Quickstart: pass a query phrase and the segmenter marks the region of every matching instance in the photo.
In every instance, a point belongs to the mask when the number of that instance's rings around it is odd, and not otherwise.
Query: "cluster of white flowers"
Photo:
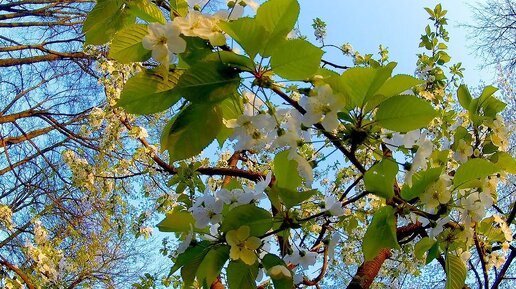
[[[421,138],[421,134],[420,130],[416,130],[410,131],[406,133],[393,132],[385,129],[382,130],[381,138],[382,142],[392,151],[396,151],[399,147],[403,147],[409,149],[416,145],[418,140]]]
[[[131,128],[131,129],[128,133],[129,136],[135,138],[139,139],[140,138],[146,138],[149,136],[147,130],[144,128],[139,126],[135,126]]]
[[[148,29],[149,34],[143,38],[143,47],[152,51],[152,57],[159,62],[165,65],[176,61],[176,55],[186,50],[186,41],[180,35],[191,37],[198,37],[209,41],[214,46],[221,46],[226,44],[226,38],[217,24],[225,16],[222,12],[214,15],[207,15],[197,11],[190,11],[185,17],[175,17],[173,21],[165,24],[155,23],[149,24]],[[240,4],[236,6],[242,7]]]
[[[491,140],[494,145],[498,146],[500,150],[505,151],[508,149],[508,143],[509,145],[508,136],[508,130],[503,118],[499,115],[498,114],[495,120],[494,120],[492,125],[491,128],[492,129]]]
[[[513,240],[513,236],[512,231],[508,224],[499,215],[493,215],[494,220],[500,227],[500,228],[504,235],[504,237],[506,240],[506,241],[502,247],[504,251],[507,251],[509,248],[509,242],[512,242]]]
[[[257,202],[265,198],[266,199],[265,190],[271,182],[272,174],[268,173],[266,178],[258,182],[253,189],[243,185],[242,189],[236,189],[228,190],[223,188],[212,194],[208,187],[202,196],[198,198],[190,209],[196,222],[194,226],[201,229],[206,227],[210,224],[216,225],[221,221],[223,205],[228,204],[232,208],[242,205],[248,204],[252,202]]]
[[[465,163],[468,159],[473,153],[473,147],[463,139],[460,139],[456,150],[454,153],[454,159],[460,163]]]
[[[293,109],[279,109],[273,116],[260,110],[264,105],[258,98],[253,95],[248,93],[243,93],[246,100],[243,114],[236,119],[224,120],[225,126],[234,129],[230,139],[236,140],[235,150],[246,150],[257,151],[270,150],[278,148],[287,148],[289,151],[288,159],[298,162],[298,171],[301,177],[303,177],[307,186],[311,186],[313,179],[312,167],[307,160],[298,154],[297,150],[299,146],[310,140],[309,132],[302,129],[301,114],[297,111]]]
[[[0,225],[2,225],[9,230],[12,230],[13,228],[12,213],[13,215],[12,211],[9,206],[2,204],[0,204]]]
[[[314,95],[309,97],[303,97],[300,102],[300,105],[307,111],[302,117],[302,124],[308,127],[320,122],[326,130],[331,131],[336,130],[339,124],[337,114],[344,106],[334,94],[331,88],[327,83],[316,87],[314,90]]]
[[[41,245],[39,244],[44,244],[47,240],[48,233],[46,229],[42,226],[40,221],[39,220],[35,220],[37,221],[34,221],[34,240],[36,244]]]
[[[95,177],[92,171],[92,168],[86,159],[81,158],[76,155],[73,151],[69,150],[65,150],[62,155],[64,161],[69,167],[73,173],[73,177],[72,177],[74,184],[81,188],[86,189],[93,190],[95,181]]]
[[[35,269],[41,274],[43,282],[52,282],[54,283],[58,281],[59,274],[54,263],[50,257],[44,252],[45,248],[41,248],[33,246],[32,244],[26,245],[28,255],[35,264]],[[62,257],[62,252],[58,250],[53,250],[53,254],[56,258],[61,259]]]
[[[474,222],[478,222],[482,220],[485,215],[487,209],[493,205],[493,199],[491,195],[483,191],[474,191],[463,197],[460,200],[461,208],[460,206],[459,210],[462,214],[463,222],[468,226]]]
[[[452,182],[450,176],[445,174],[440,176],[438,180],[429,186],[426,190],[420,197],[420,199],[427,208],[433,209],[437,208],[441,204],[446,204],[450,201],[451,197],[451,190]]]
[[[405,182],[410,186],[412,186],[412,178],[413,174],[419,170],[423,170],[427,169],[427,164],[428,160],[432,154],[433,149],[433,145],[431,141],[426,138],[426,133],[422,133],[419,138],[415,143],[418,147],[411,166],[409,171],[405,174]]]

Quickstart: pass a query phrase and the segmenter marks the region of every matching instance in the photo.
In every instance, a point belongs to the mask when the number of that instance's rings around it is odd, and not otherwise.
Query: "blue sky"
[[[391,1],[371,0],[299,0],[301,7],[299,26],[302,33],[309,36],[313,41],[312,19],[318,17],[327,23],[328,34],[325,43],[339,45],[349,42],[354,48],[363,54],[370,53],[377,53],[379,43],[389,48],[390,60],[398,63],[395,73],[413,74],[417,58],[416,54],[422,51],[418,46],[421,35],[425,27],[430,21],[424,7],[434,8],[437,3],[442,3],[443,9],[448,10],[448,29],[450,37],[449,48],[449,53],[452,57],[451,63],[462,62],[465,69],[465,83],[476,87],[481,79],[487,84],[493,84],[495,77],[494,69],[479,69],[482,59],[474,55],[473,41],[468,40],[467,30],[458,24],[473,23],[471,9],[465,1],[451,1],[395,0]],[[324,57],[345,64],[350,64],[349,58],[344,58],[335,50],[330,49]],[[473,5],[471,1],[469,5]]]

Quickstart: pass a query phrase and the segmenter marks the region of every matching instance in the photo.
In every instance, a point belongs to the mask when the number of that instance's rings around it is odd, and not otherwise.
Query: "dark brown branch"
[[[19,268],[2,257],[0,257],[0,264],[4,266],[17,274],[23,281],[29,289],[34,289],[36,288],[30,280],[28,276],[20,269]]]
[[[509,256],[504,264],[502,268],[496,277],[495,281],[494,281],[492,286],[491,289],[498,289],[500,284],[504,278],[504,276],[511,265],[516,256],[516,248],[511,247],[511,252]]]
[[[29,57],[21,58],[16,58],[0,59],[0,67],[7,67],[19,65],[39,63],[40,62],[45,62],[61,60],[80,59],[86,59],[91,58],[91,56],[81,52],[69,52],[71,53],[49,54],[38,56]]]

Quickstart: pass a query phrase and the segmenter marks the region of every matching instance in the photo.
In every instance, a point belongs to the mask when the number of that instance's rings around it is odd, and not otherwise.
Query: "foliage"
[[[433,24],[426,27],[419,46],[427,51],[418,55],[416,77],[403,74],[393,75],[396,62],[389,62],[387,49],[380,47],[380,59],[354,52],[349,45],[342,45],[343,54],[353,57],[355,67],[346,67],[324,60],[326,25],[319,17],[314,22],[315,37],[324,45],[318,47],[305,38],[291,36],[301,8],[296,0],[269,0],[259,6],[252,0],[228,1],[228,9],[216,12],[204,7],[202,1],[171,0],[165,14],[154,2],[143,0],[133,1],[103,0],[97,2],[84,22],[85,42],[98,58],[111,71],[101,80],[107,91],[108,104],[102,112],[123,125],[142,148],[132,159],[159,186],[173,192],[156,198],[156,212],[167,214],[157,227],[164,232],[171,232],[181,243],[172,248],[166,243],[161,252],[173,261],[169,275],[160,282],[165,286],[207,288],[257,288],[257,284],[278,288],[349,283],[348,288],[369,288],[375,279],[378,286],[395,286],[400,274],[418,272],[425,264],[436,260],[442,265],[443,287],[460,289],[468,282],[500,284],[514,258],[512,229],[516,207],[498,194],[498,187],[514,169],[514,159],[508,152],[508,130],[501,115],[507,105],[495,95],[496,89],[488,85],[478,96],[460,83],[463,68],[460,63],[451,65],[447,50],[446,11],[439,5],[427,11]],[[123,109],[130,113],[145,115],[161,127],[160,152],[148,142],[148,132],[141,127],[132,127],[133,116],[124,114]],[[84,184],[79,176],[90,176],[92,169],[68,152],[65,156],[75,175],[76,185],[94,191],[96,183]],[[155,285],[155,276],[143,275],[135,288],[149,288]],[[340,272],[340,265],[357,272],[352,278],[325,278]],[[201,158],[218,149],[231,150],[215,160]],[[240,17],[247,6],[257,8],[255,17]],[[109,48],[110,61],[99,52]],[[487,222],[494,222],[495,232],[485,227]],[[112,141],[119,145],[119,135],[114,134]],[[468,280],[466,261],[473,274]],[[101,163],[108,156],[101,156],[94,160]]]

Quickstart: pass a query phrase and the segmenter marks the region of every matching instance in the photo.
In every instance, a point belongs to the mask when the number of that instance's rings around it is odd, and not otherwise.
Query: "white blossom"
[[[345,211],[341,203],[335,196],[331,195],[329,196],[325,196],[325,206],[324,211],[328,211],[332,216],[338,216],[336,217],[343,216],[345,212]]]
[[[153,23],[149,24],[148,29],[149,34],[143,38],[142,43],[144,48],[152,51],[152,57],[162,64],[166,65],[175,60],[175,54],[184,52],[186,48],[186,42],[179,36],[180,32],[179,27],[172,22],[171,22],[164,25],[159,23]]]
[[[197,199],[193,206],[190,210],[191,211],[196,222],[194,226],[200,229],[207,227],[209,223],[214,224],[221,222],[222,217],[223,201],[215,199],[215,197],[205,191],[205,195]]]
[[[473,147],[462,139],[460,139],[456,150],[454,153],[454,159],[457,161],[464,164],[473,153]]]
[[[293,248],[293,253],[284,257],[285,262],[294,264],[295,265],[301,265],[304,269],[308,269],[308,267],[315,264],[316,262],[317,254],[316,252],[306,251],[300,251],[296,248]]]
[[[329,85],[325,84],[315,88],[315,95],[310,97],[303,97],[300,102],[300,104],[306,111],[302,118],[302,123],[308,127],[320,122],[326,130],[331,131],[335,130],[338,126],[339,122],[338,123],[337,112],[344,106],[339,101],[335,95],[333,95],[333,91]]]

